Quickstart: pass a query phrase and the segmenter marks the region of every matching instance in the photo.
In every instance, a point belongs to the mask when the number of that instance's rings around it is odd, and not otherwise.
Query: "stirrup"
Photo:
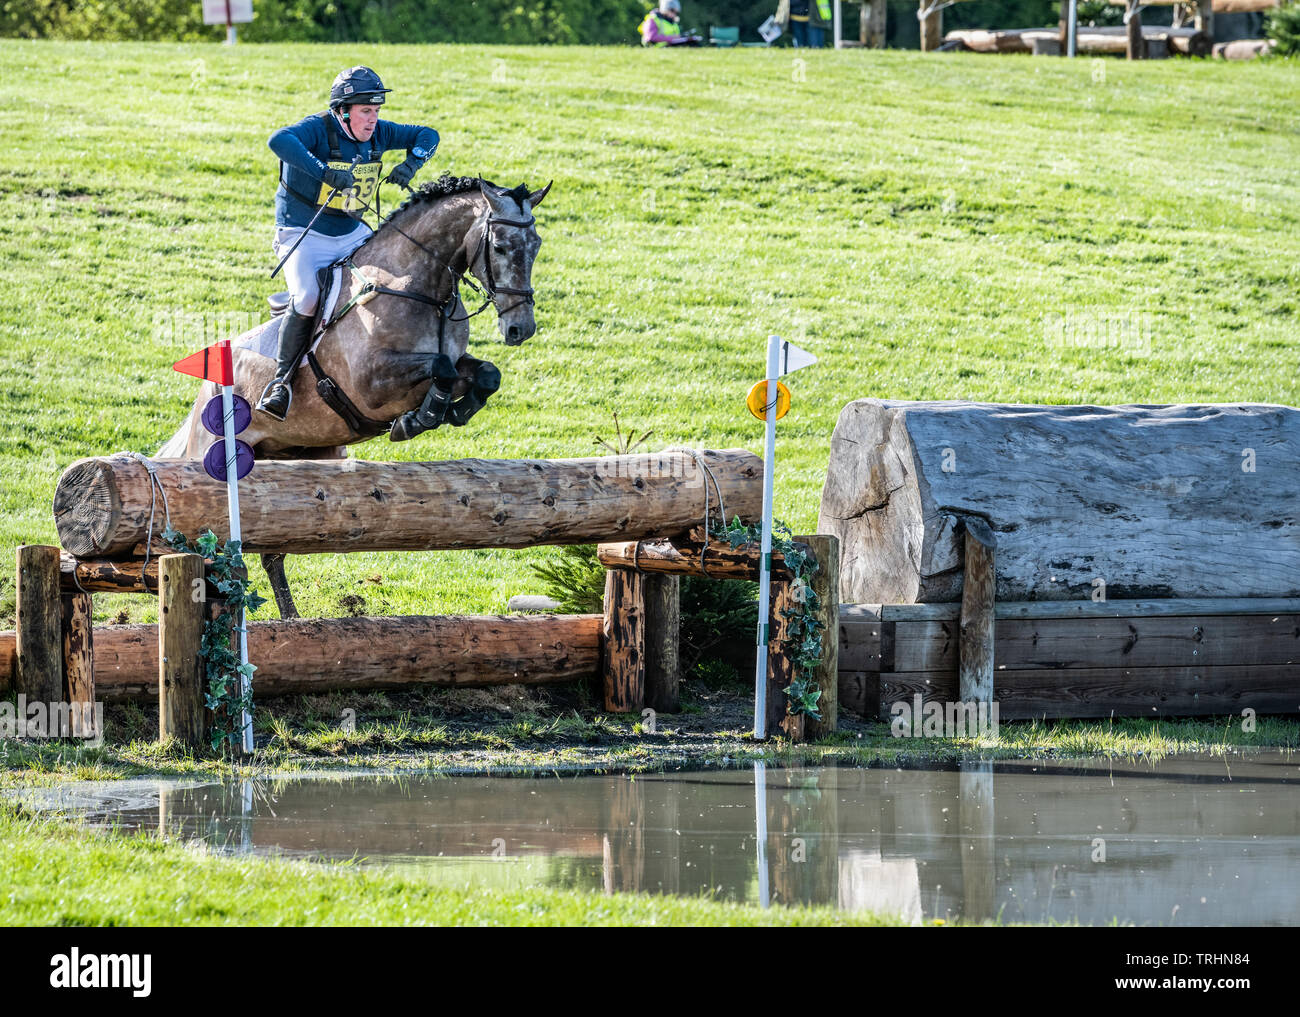
[[[263,389],[255,408],[259,411],[265,413],[272,418],[282,422],[286,419],[292,405],[293,395],[292,383],[278,377],[274,377]],[[270,390],[277,385],[284,387],[288,393],[289,400],[285,408],[284,415],[280,416],[266,409],[263,405],[266,401]]]

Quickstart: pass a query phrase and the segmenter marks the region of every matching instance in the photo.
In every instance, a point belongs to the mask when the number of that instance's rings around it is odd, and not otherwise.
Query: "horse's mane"
[[[394,211],[388,218],[393,219],[410,207],[425,205],[453,196],[472,192],[477,193],[482,185],[492,188],[497,188],[496,184],[481,177],[454,177],[449,172],[445,172],[435,180],[425,182],[415,189]],[[506,196],[513,198],[521,205],[531,192],[524,183],[515,188],[504,192]],[[383,223],[378,232],[382,232],[388,223]]]

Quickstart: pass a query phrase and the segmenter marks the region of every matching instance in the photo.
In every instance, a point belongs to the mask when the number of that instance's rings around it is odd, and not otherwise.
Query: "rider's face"
[[[350,109],[350,116],[348,124],[352,134],[360,141],[368,141],[374,133],[379,116],[379,107],[374,105],[353,105]]]

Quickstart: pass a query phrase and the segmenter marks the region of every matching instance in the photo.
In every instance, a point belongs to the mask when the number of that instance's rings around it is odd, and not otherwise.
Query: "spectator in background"
[[[775,21],[785,31],[789,32],[796,47],[820,48],[824,46],[825,29],[832,23],[832,0],[780,0]]]
[[[639,27],[642,46],[665,45],[671,46],[684,45],[699,45],[701,40],[696,35],[683,35],[680,27],[681,7],[680,0],[664,0],[660,7],[650,11]]]

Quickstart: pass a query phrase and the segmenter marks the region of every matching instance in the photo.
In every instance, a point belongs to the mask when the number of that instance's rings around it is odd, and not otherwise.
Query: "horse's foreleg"
[[[460,377],[455,366],[446,354],[437,354],[433,359],[431,371],[432,381],[420,407],[403,414],[394,421],[390,433],[390,440],[396,442],[408,440],[426,431],[435,429],[444,423],[454,395],[454,387],[460,383]]]
[[[466,354],[460,358],[456,365],[459,376],[467,386],[465,393],[450,406],[446,416],[447,421],[455,426],[462,426],[485,405],[487,399],[499,389],[501,380],[500,370],[489,362],[477,359]]]
[[[280,553],[260,555],[260,559],[268,578],[281,619],[295,619],[299,617],[288,583],[284,567],[285,553]]]

